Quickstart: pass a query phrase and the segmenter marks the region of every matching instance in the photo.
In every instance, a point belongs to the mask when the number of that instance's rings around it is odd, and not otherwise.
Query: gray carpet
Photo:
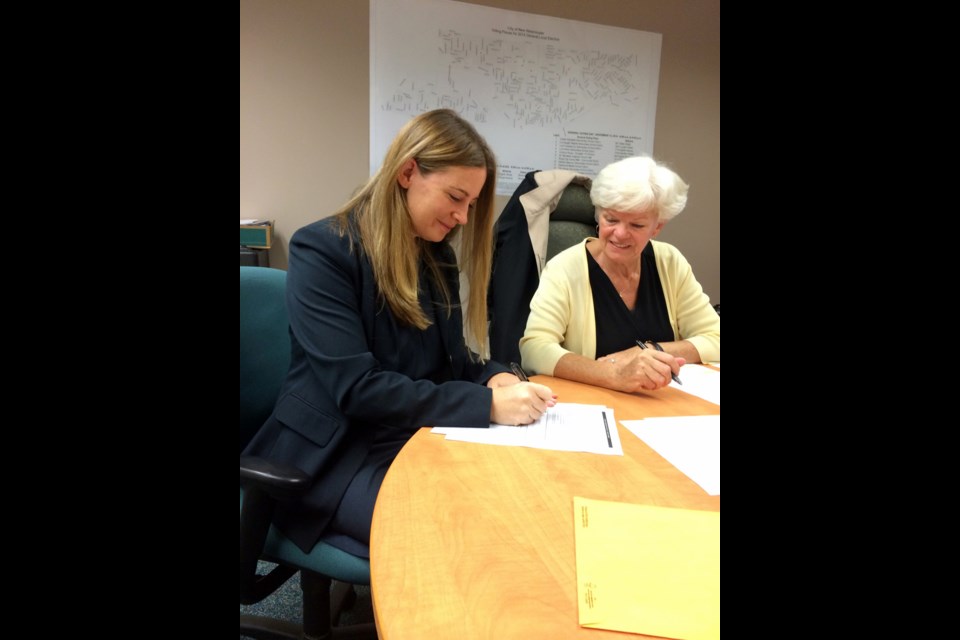
[[[302,612],[302,599],[299,582],[299,574],[295,574],[273,594],[255,605],[240,606],[240,612],[296,622],[300,623]],[[369,586],[356,586],[357,600],[351,609],[342,613],[340,624],[347,625],[374,621]],[[273,565],[261,562],[258,569],[260,573],[266,573]]]

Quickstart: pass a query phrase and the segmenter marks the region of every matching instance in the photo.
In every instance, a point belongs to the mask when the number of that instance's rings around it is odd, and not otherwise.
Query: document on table
[[[714,640],[720,638],[720,513],[604,501],[574,497],[575,547],[579,623],[582,627],[605,629],[687,640]]]
[[[673,388],[696,396],[715,404],[720,405],[720,372],[701,365],[692,364],[681,367],[679,375],[684,384],[680,385],[673,381],[668,385]]]
[[[716,415],[649,418],[641,420],[626,420],[620,423],[700,486],[710,495],[720,495],[720,416]]]
[[[599,405],[572,403],[557,403],[535,422],[524,426],[501,425],[493,423],[486,429],[482,428],[434,427],[432,433],[445,434],[446,439],[479,443],[531,447],[545,449],[587,452],[611,455],[624,455],[612,409]]]

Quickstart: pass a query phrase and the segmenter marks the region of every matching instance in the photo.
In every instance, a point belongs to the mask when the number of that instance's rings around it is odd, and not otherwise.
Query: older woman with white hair
[[[649,157],[632,157],[607,165],[594,180],[590,193],[598,225],[598,238],[590,238],[558,254],[544,267],[538,289],[530,303],[530,313],[520,347],[523,368],[531,371],[627,392],[659,389],[676,379],[683,364],[720,360],[720,318],[694,276],[692,268],[677,248],[667,243],[653,240],[670,220],[686,207],[688,186],[675,172]]]

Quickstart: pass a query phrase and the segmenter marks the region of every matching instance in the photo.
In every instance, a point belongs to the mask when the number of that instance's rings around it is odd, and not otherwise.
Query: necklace
[[[615,275],[606,269],[602,255],[595,256],[595,260],[621,298],[631,293],[636,293],[639,283],[640,275],[640,269],[636,273],[632,273],[622,276],[618,273]],[[623,287],[619,286],[614,279],[621,281],[627,281]],[[608,265],[612,268],[616,265]]]
[[[626,279],[626,285],[624,289],[622,289],[614,283],[613,277],[609,277],[612,284],[613,284],[619,295],[622,298],[629,293],[635,292],[639,279],[639,273],[632,275],[628,275]],[[637,284],[632,283],[635,278],[637,280]]]

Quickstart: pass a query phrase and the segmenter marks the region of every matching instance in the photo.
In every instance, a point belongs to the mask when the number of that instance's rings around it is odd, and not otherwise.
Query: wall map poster
[[[540,169],[565,168],[593,177],[606,164],[635,154],[652,154],[662,35],[652,33],[492,8],[448,0],[371,0],[371,103],[370,169],[373,174],[398,130],[414,115],[436,108],[452,108],[474,125],[493,147],[499,163],[497,194],[511,195],[527,172]]]

